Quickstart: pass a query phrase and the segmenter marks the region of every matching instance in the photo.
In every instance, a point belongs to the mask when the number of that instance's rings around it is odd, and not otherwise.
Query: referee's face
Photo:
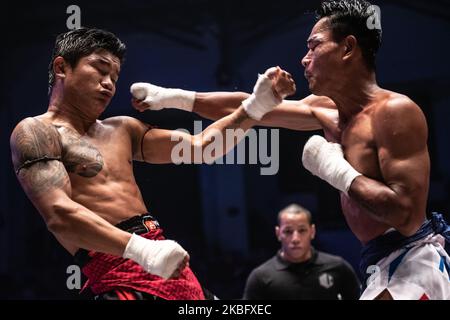
[[[294,262],[296,263],[305,261],[311,258],[311,241],[315,235],[315,226],[310,224],[306,215],[302,213],[283,213],[280,218],[280,225],[276,227],[276,235],[282,246],[281,251],[282,258],[290,262]]]

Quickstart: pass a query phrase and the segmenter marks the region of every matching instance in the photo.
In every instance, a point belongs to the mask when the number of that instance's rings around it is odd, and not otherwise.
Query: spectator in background
[[[291,204],[278,213],[278,224],[275,228],[276,237],[281,243],[281,248],[276,255],[252,271],[247,280],[244,292],[244,299],[249,300],[261,299],[266,300],[278,299],[285,300],[350,300],[359,298],[360,286],[357,276],[351,266],[343,258],[318,251],[310,244],[316,235],[316,230],[310,211],[296,204]]]

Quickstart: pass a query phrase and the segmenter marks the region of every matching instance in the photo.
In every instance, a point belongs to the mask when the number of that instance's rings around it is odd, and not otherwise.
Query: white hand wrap
[[[329,142],[322,137],[314,134],[307,142],[304,147],[302,158],[302,162],[305,168],[315,175],[326,181],[337,189],[347,194],[353,180],[362,173],[357,172],[345,159],[342,148],[340,144]]]
[[[150,106],[148,109],[153,110],[160,110],[164,108],[176,108],[190,112],[192,111],[195,99],[195,92],[179,89],[164,88],[148,83],[139,82],[131,85],[130,90],[131,94],[137,99],[142,100]]]
[[[150,273],[161,277],[165,279],[169,278],[181,264],[188,255],[187,253],[179,244],[172,240],[150,240],[135,234],[133,234],[130,239],[123,254],[123,258],[130,259],[136,262],[143,267],[144,270]]]
[[[242,102],[242,104],[247,114],[252,118],[259,121],[265,114],[273,110],[276,106],[282,102],[282,99],[275,97],[272,87],[272,82],[266,74],[260,74],[256,83],[254,87],[253,92],[247,99]]]

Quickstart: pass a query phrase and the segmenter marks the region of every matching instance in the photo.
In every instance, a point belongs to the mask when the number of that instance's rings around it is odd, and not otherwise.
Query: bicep
[[[193,146],[193,137],[185,130],[175,130],[153,129],[147,133],[143,139],[142,148],[142,155],[146,162],[157,164],[178,163],[190,161],[194,153]]]
[[[126,127],[131,138],[133,160],[142,161],[155,164],[163,164],[176,162],[177,156],[173,155],[173,151],[177,152],[177,147],[186,154],[186,149],[189,145],[189,151],[191,147],[192,136],[187,131],[177,130],[166,130],[157,128],[133,118],[127,117],[122,117],[121,121],[126,124]]]
[[[383,179],[388,186],[396,192],[403,191],[409,193],[427,186],[428,175],[430,167],[428,152],[426,146],[421,152],[412,152],[407,158],[401,157],[397,157],[393,151],[387,148],[380,148],[379,153],[380,167]]]
[[[70,198],[71,194],[71,190],[70,181],[66,170],[61,160],[61,146],[59,142],[59,134],[53,126],[45,124],[33,118],[27,118],[17,125],[12,134],[10,140],[13,164],[19,181],[25,192],[36,207],[43,215],[48,215],[54,202],[62,198]]]
[[[46,161],[38,162],[27,168],[22,169],[17,175],[19,181],[25,192],[36,208],[43,216],[46,221],[50,219],[52,214],[54,213],[55,205],[61,202],[70,201],[71,195],[71,185],[69,177],[66,170],[61,162],[56,160],[52,160],[50,161]]]
[[[131,144],[131,148],[132,156],[133,160],[140,161],[145,161],[145,158],[143,156],[143,152],[144,140],[146,136],[154,127],[137,119],[130,117],[117,117],[114,119],[119,119],[121,123],[125,126],[126,131],[130,138]]]
[[[376,131],[376,142],[378,146],[378,156],[381,173],[385,182],[389,186],[395,191],[400,192],[404,192],[410,196],[413,196],[417,190],[421,190],[428,185],[428,179],[430,167],[427,144],[427,129],[426,122],[421,112],[414,108],[410,110],[406,109],[404,113],[398,112],[394,112],[382,122],[381,121]]]

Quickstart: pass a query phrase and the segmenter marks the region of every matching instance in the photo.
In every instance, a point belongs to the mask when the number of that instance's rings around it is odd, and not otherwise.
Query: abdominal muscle
[[[140,192],[135,183],[127,182],[119,182],[109,181],[101,185],[86,185],[81,188],[73,188],[72,193],[72,199],[76,202],[84,206],[110,223],[114,225],[133,216],[142,214],[148,212]]]
[[[72,200],[78,203],[105,220],[111,224],[115,225],[134,216],[142,214],[148,211],[146,207],[136,183],[122,181],[120,182],[109,181],[102,184],[74,184],[72,180]],[[68,241],[55,235],[57,239],[66,250],[73,255],[77,252],[79,248]]]

